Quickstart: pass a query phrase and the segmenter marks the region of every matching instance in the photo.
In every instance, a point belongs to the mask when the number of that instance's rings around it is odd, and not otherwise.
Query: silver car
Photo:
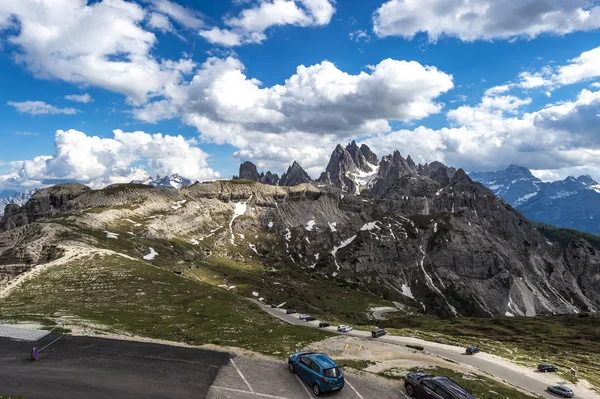
[[[565,386],[559,385],[555,386],[548,386],[547,390],[550,392],[563,397],[570,398],[574,397],[574,392],[569,388]]]

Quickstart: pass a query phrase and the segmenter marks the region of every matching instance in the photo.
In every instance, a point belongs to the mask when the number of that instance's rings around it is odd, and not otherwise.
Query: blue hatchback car
[[[341,390],[344,386],[344,376],[342,371],[339,367],[330,357],[323,353],[303,352],[298,352],[289,356],[288,363],[288,368],[290,372],[295,373],[306,383],[311,387],[314,394],[318,396],[323,392]]]

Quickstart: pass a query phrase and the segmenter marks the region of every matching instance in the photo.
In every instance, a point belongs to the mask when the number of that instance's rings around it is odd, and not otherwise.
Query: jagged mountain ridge
[[[167,188],[172,188],[177,189],[189,186],[193,184],[191,180],[181,176],[178,174],[174,174],[170,175],[162,176],[159,175],[155,178],[150,177],[145,180],[135,180],[130,183],[133,184],[140,184],[147,185],[152,187]]]
[[[595,234],[600,234],[600,185],[594,179],[587,175],[576,177],[570,176],[563,180],[551,182],[544,182],[532,175],[528,168],[512,165],[506,169],[496,172],[490,172],[470,173],[471,178],[481,183],[533,220],[561,227],[574,229]]]
[[[360,193],[361,188],[370,188],[377,176],[379,168],[379,164],[378,157],[364,144],[359,148],[354,140],[345,148],[338,144],[331,156],[326,169],[317,180],[322,183],[329,184],[339,188],[346,193],[356,194]]]
[[[34,188],[20,192],[15,190],[4,190],[0,191],[0,217],[4,215],[5,207],[10,204],[22,206],[40,189]]]
[[[541,235],[524,216],[480,184],[474,182],[461,170],[455,171],[442,165],[419,166],[396,152],[381,159],[376,184],[357,195],[348,194],[336,187],[321,183],[309,183],[289,187],[219,181],[194,185],[177,190],[121,185],[93,191],[81,185],[59,186],[40,192],[23,208],[14,207],[0,221],[0,258],[33,262],[48,258],[30,242],[39,240],[33,232],[50,226],[60,216],[59,228],[94,230],[116,228],[127,219],[138,221],[140,226],[128,240],[146,239],[177,240],[186,237],[190,251],[242,260],[251,257],[274,269],[301,270],[306,276],[330,280],[399,301],[419,310],[447,315],[528,315],[596,311],[600,306],[600,256],[594,247],[580,238],[563,247]],[[61,247],[63,241],[50,241],[37,248]],[[127,253],[140,259],[147,247]],[[86,236],[85,242],[94,244],[95,238]]]

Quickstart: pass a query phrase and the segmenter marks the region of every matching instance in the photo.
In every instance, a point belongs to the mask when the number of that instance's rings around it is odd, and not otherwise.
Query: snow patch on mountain
[[[245,214],[247,210],[248,203],[252,198],[252,194],[249,199],[245,202],[239,202],[235,204],[234,214],[233,215],[231,220],[229,224],[229,227],[231,235],[231,241],[232,245],[235,245],[235,237],[233,231],[233,224],[236,218]]]
[[[332,255],[334,259],[334,262],[336,266],[338,271],[340,270],[340,267],[337,261],[336,255],[339,250],[349,245],[357,236],[355,235],[343,241],[339,246],[335,247],[334,248],[331,252]]]
[[[150,252],[150,253],[144,256],[143,259],[146,260],[154,260],[154,258],[159,254],[151,247],[149,248]]]

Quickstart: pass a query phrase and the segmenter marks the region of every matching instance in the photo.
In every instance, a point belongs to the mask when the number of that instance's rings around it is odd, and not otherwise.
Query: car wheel
[[[412,397],[414,396],[414,389],[412,385],[411,384],[407,384],[405,387],[406,391],[407,394]]]
[[[547,369],[544,369],[543,372],[546,373],[547,371]]]
[[[314,384],[313,387],[313,392],[315,395],[316,396],[320,396],[321,392],[320,388],[318,384]]]
[[[294,362],[289,362],[288,365],[288,369],[291,373],[295,373],[295,367],[293,363]]]

